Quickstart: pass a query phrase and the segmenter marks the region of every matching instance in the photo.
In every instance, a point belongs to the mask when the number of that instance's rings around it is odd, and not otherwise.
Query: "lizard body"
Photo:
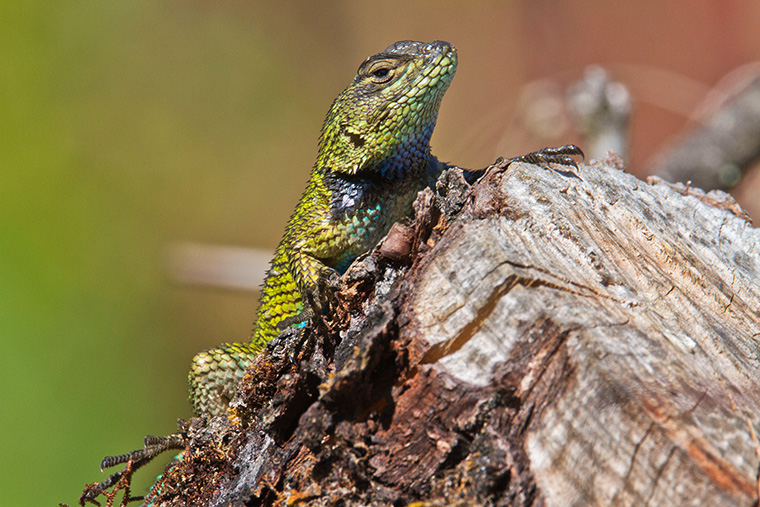
[[[434,182],[445,166],[431,154],[429,141],[435,125],[441,100],[456,71],[457,55],[453,45],[440,41],[430,43],[400,41],[364,61],[353,81],[334,101],[322,128],[318,156],[306,189],[289,222],[265,279],[257,318],[249,343],[232,343],[196,354],[189,375],[190,397],[196,415],[222,413],[231,399],[235,384],[264,346],[279,333],[278,325],[304,311],[304,297],[316,291],[320,282],[338,273],[343,273],[356,257],[369,250],[387,233],[393,223],[409,215],[417,193]]]

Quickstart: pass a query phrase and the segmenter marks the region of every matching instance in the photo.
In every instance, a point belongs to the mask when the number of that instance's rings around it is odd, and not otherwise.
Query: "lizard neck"
[[[417,126],[413,129],[384,134],[372,133],[370,135],[346,134],[342,132],[334,132],[335,137],[343,137],[341,140],[331,139],[331,129],[327,128],[321,144],[316,166],[343,174],[353,174],[370,173],[389,180],[399,179],[418,168],[426,167],[431,156],[430,139],[435,126],[435,116],[421,128]],[[350,156],[341,148],[346,146],[345,138],[351,139]]]

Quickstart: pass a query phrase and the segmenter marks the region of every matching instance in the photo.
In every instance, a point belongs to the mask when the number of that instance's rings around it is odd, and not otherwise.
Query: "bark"
[[[187,457],[163,479],[161,503],[177,505],[417,505],[758,505],[760,443],[760,233],[724,193],[707,194],[661,182],[645,183],[623,172],[618,159],[610,158],[570,173],[520,163],[487,175],[470,189],[456,169],[443,174],[436,197],[429,191],[418,198],[416,222],[395,228],[380,248],[351,267],[331,310],[302,335],[291,331],[273,341],[246,378],[227,418],[192,422]]]

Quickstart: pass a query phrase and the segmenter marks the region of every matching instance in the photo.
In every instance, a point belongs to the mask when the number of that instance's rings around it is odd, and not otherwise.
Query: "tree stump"
[[[165,475],[157,504],[176,505],[659,505],[757,506],[760,489],[760,233],[728,196],[659,182],[645,183],[622,171],[619,159],[612,156],[569,173],[516,162],[503,172],[492,171],[470,188],[456,169],[445,172],[438,184],[438,196],[427,190],[419,196],[415,222],[394,229],[381,247],[351,267],[332,311],[312,325],[305,336],[287,332],[272,342],[245,379],[227,418],[193,422],[186,458]]]

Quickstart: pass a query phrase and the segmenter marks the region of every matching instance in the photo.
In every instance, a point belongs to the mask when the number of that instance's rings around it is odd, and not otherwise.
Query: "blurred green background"
[[[603,63],[632,90],[635,106],[630,166],[633,173],[689,123],[689,116],[728,71],[760,59],[760,5],[756,2],[708,1],[639,2],[624,6],[603,1],[403,2],[112,1],[31,2],[0,2],[0,331],[4,352],[0,361],[0,496],[3,506],[75,504],[85,483],[103,479],[97,467],[103,456],[139,448],[144,435],[172,433],[177,418],[191,416],[186,397],[186,373],[192,355],[219,342],[247,338],[255,311],[256,293],[177,284],[169,274],[166,250],[181,241],[273,249],[302,190],[316,153],[316,141],[325,112],[365,57],[400,39],[449,40],[459,48],[460,70],[443,104],[432,150],[442,159],[471,167],[485,166],[498,155],[516,155],[545,145],[578,141],[570,129],[557,128],[550,139],[525,134],[523,101],[527,84],[546,77],[549,88],[577,80],[587,63]],[[736,191],[742,205],[758,219],[758,171]],[[166,461],[137,476],[135,494],[144,490]]]

